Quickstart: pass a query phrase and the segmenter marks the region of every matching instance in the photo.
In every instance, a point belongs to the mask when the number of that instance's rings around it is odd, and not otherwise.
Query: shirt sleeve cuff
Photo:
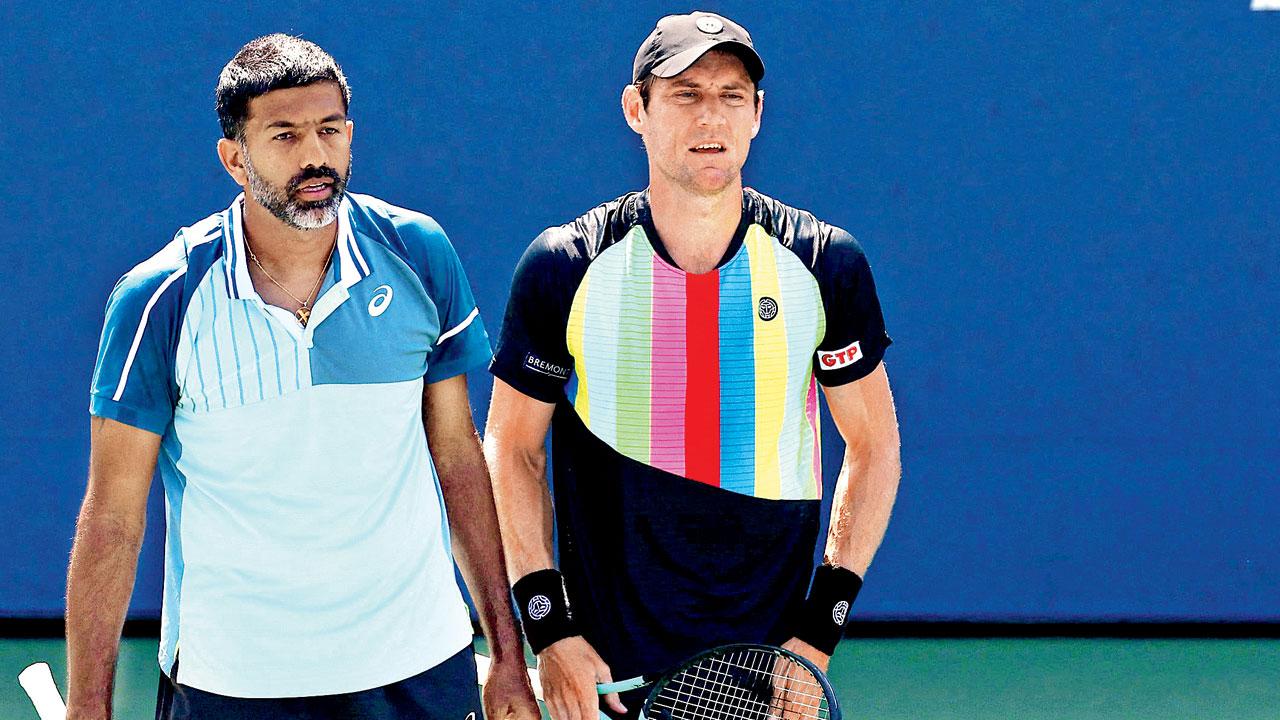
[[[488,368],[492,374],[525,395],[546,403],[556,403],[563,395],[564,382],[557,379],[530,378],[531,373],[523,369],[523,365],[505,361],[502,355],[496,355]]]
[[[487,334],[478,318],[461,333],[447,339],[444,344],[428,357],[428,367],[425,379],[427,383],[436,382],[479,369],[485,366],[492,357]]]
[[[172,420],[172,412],[149,410],[133,407],[107,397],[94,394],[92,395],[89,409],[92,416],[109,419],[159,435],[163,436],[167,430]]]

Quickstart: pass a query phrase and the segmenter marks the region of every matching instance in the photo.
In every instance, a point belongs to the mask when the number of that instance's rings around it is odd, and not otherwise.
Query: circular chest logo
[[[758,314],[761,319],[765,321],[773,320],[777,316],[779,309],[777,301],[770,297],[764,296],[759,300],[758,307]]]
[[[551,611],[551,603],[548,597],[544,595],[536,595],[529,600],[528,609],[528,616],[533,620],[540,620],[546,617]]]
[[[697,19],[696,24],[697,28],[701,31],[708,34],[715,34],[723,31],[723,24],[718,18],[704,16]]]
[[[845,622],[849,608],[849,603],[846,601],[840,601],[833,607],[832,618],[835,623],[840,626],[843,626]]]

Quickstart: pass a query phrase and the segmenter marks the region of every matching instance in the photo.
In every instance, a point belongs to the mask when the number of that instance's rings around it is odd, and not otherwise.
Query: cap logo
[[[696,23],[696,27],[701,31],[707,34],[716,34],[722,32],[724,28],[723,24],[719,19],[708,16],[698,17]]]

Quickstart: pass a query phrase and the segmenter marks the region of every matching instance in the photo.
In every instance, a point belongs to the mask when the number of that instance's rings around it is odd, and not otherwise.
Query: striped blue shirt
[[[442,229],[429,217],[353,193],[343,201],[332,265],[305,329],[286,310],[265,304],[251,282],[242,225],[243,196],[226,209],[180,231],[169,245],[122,277],[110,296],[92,388],[90,413],[162,435],[159,469],[166,495],[167,529],[160,662],[166,673],[181,654],[181,682],[203,690],[238,697],[288,697],[352,692],[392,683],[431,668],[471,642],[469,616],[455,580],[443,502],[422,425],[422,386],[482,367],[490,358],[489,342],[460,262]]]

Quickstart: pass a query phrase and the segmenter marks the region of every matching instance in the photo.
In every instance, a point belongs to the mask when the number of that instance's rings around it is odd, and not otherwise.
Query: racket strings
[[[654,698],[651,706],[669,720],[827,720],[830,716],[827,697],[822,686],[807,668],[782,655],[755,650],[748,650],[707,657],[673,676]]]

